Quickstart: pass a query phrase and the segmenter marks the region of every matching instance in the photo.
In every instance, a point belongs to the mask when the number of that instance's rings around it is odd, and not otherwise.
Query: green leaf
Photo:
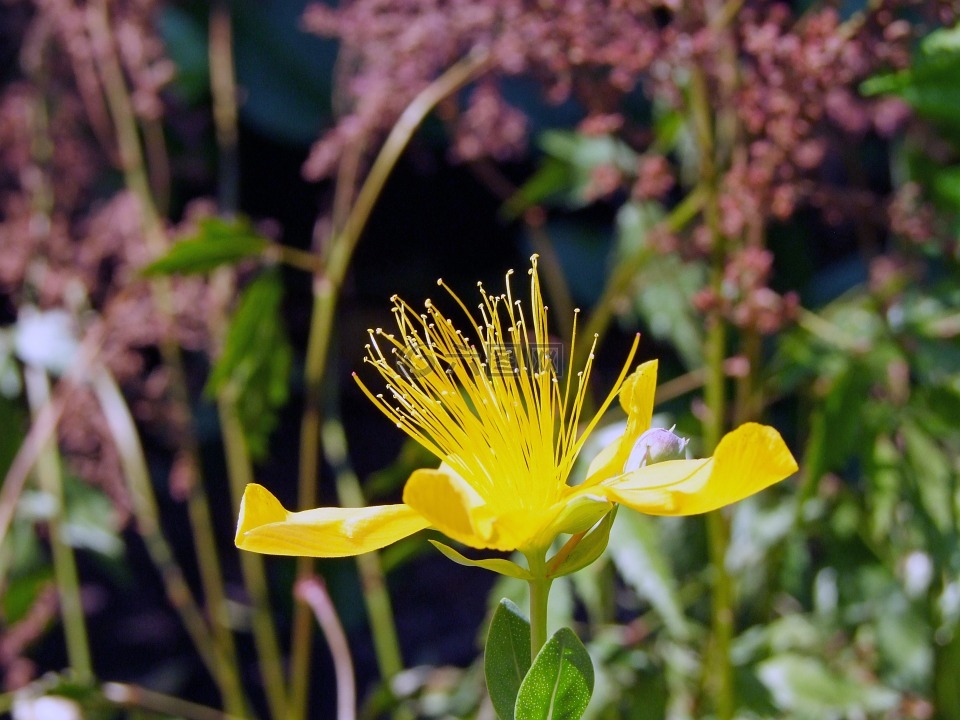
[[[960,26],[947,29],[939,29],[929,34],[921,44],[921,51],[914,57],[911,67],[895,73],[876,76],[865,81],[860,88],[865,95],[896,94],[914,107],[919,114],[948,126],[958,127],[956,110],[960,103],[960,87],[955,81],[960,68]]]
[[[240,219],[229,221],[214,216],[200,220],[197,234],[175,244],[166,255],[143,268],[142,275],[149,276],[180,274],[199,274],[208,272],[224,264],[234,264],[244,259],[261,255],[269,245],[269,241],[254,230],[248,221]]]
[[[500,211],[501,216],[506,220],[511,220],[515,219],[528,209],[569,190],[574,184],[574,170],[565,162],[554,158],[546,157],[537,171],[505,202]]]
[[[484,655],[484,669],[488,692],[498,716],[501,720],[513,720],[517,696],[523,680],[530,668],[531,662],[529,622],[513,602],[506,598],[501,600],[493,616],[488,633]]]
[[[551,130],[543,133],[540,137],[540,145],[547,154],[564,161],[579,169],[591,170],[602,165],[615,165],[627,173],[635,170],[638,155],[628,145],[610,135],[590,136],[568,131]]]
[[[594,685],[594,672],[590,656],[579,638],[568,628],[561,628],[541,649],[521,685],[517,699],[515,719],[520,720],[579,720],[587,709]]]
[[[449,559],[458,564],[466,566],[477,567],[518,579],[528,581],[533,579],[530,572],[511,561],[501,558],[492,558],[476,560],[470,559],[443,543],[430,539],[430,543]]]
[[[500,213],[509,219],[517,217],[525,210],[534,205],[550,201],[569,208],[580,208],[592,202],[586,191],[591,184],[594,169],[603,166],[614,166],[627,176],[635,172],[638,156],[628,145],[612,136],[588,136],[569,131],[550,130],[543,133],[538,140],[546,156],[542,161],[538,170],[503,206]]]
[[[617,213],[617,251],[620,256],[639,259],[638,272],[632,285],[635,310],[656,338],[669,341],[677,350],[688,367],[695,368],[703,364],[702,354],[703,336],[702,320],[693,303],[694,296],[704,286],[706,271],[702,264],[659,252],[650,244],[648,235],[658,225],[665,214],[660,203],[631,201],[624,204]]]
[[[635,512],[627,512],[614,527],[610,545],[612,558],[619,573],[626,583],[640,596],[648,601],[657,611],[673,636],[683,638],[689,634],[676,579],[668,559],[663,552],[658,521]]]
[[[587,533],[566,558],[555,568],[550,567],[549,577],[558,577],[576,572],[591,564],[601,556],[608,543],[612,526],[619,507],[615,506],[611,511],[606,514],[597,526]]]
[[[104,556],[115,559],[123,557],[124,545],[120,535],[119,519],[110,498],[100,490],[72,476],[65,478],[65,489],[66,497],[62,530],[65,542],[74,548],[90,550]]]
[[[205,391],[210,397],[226,391],[236,404],[236,410],[253,459],[261,459],[266,455],[268,438],[277,424],[277,412],[287,401],[292,352],[281,318],[281,304],[283,288],[279,272],[270,272],[260,276],[245,289],[230,323],[223,351],[212,371]]]
[[[796,717],[813,718],[837,718],[882,713],[895,707],[899,698],[896,692],[878,685],[870,684],[866,678],[847,676],[828,667],[819,659],[792,653],[786,653],[765,661],[758,666],[758,676],[771,694],[774,702],[781,710],[796,713]]]

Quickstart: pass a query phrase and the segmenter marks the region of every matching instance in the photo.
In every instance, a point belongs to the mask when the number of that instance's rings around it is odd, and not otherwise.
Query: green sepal
[[[554,534],[551,538],[560,533],[575,534],[587,531],[609,512],[613,505],[610,501],[603,497],[591,495],[580,495],[567,503],[554,522],[550,524],[550,529]]]
[[[565,559],[558,563],[556,567],[552,566],[556,556],[549,561],[547,565],[548,569],[547,573],[548,577],[553,578],[573,573],[589,565],[598,559],[607,547],[612,526],[619,506],[614,506],[593,529],[585,535]]]
[[[579,720],[586,710],[594,688],[594,670],[589,654],[579,638],[568,628],[560,628],[541,649],[522,683],[517,698],[514,720]]]
[[[466,557],[452,548],[440,542],[430,539],[430,543],[449,559],[461,565],[477,567],[529,582],[533,577],[530,572],[511,561],[501,558],[493,558],[474,560]]]
[[[509,599],[504,598],[500,602],[492,618],[487,637],[484,654],[484,669],[487,687],[492,703],[500,720],[514,720],[517,696],[523,681],[531,665],[530,624],[519,608]]]

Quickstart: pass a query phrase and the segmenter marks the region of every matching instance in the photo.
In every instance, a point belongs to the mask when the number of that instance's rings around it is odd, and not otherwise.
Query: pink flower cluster
[[[862,13],[843,20],[832,5],[815,6],[799,15],[788,3],[747,1],[724,19],[724,3],[641,0],[499,0],[477,3],[466,0],[355,0],[336,10],[318,2],[307,11],[304,24],[310,31],[341,38],[346,73],[340,122],[318,141],[304,169],[309,178],[327,176],[348,144],[363,139],[365,146],[389,128],[415,94],[448,67],[472,51],[489,54],[489,67],[480,84],[464,96],[465,110],[444,115],[451,120],[454,156],[470,161],[484,155],[502,161],[524,151],[525,117],[499,94],[504,78],[521,75],[539,82],[546,102],[577,101],[585,116],[578,129],[586,135],[617,135],[640,153],[641,161],[633,174],[614,164],[594,167],[585,190],[587,200],[617,197],[621,189],[638,200],[664,199],[681,177],[689,188],[696,173],[688,158],[655,150],[651,128],[635,121],[623,110],[630,95],[643,94],[649,102],[689,114],[689,82],[694,73],[703,77],[717,136],[729,135],[725,154],[718,155],[719,230],[730,248],[760,246],[769,223],[786,221],[803,205],[820,209],[829,223],[875,212],[881,201],[866,191],[839,198],[834,186],[850,186],[843,163],[844,149],[871,132],[887,138],[909,121],[908,107],[897,99],[862,99],[858,85],[874,72],[900,69],[908,63],[912,40],[931,28],[916,19],[947,24],[958,14],[949,2],[894,0],[873,4]],[[761,268],[751,249],[733,258],[727,274],[737,299],[715,299],[738,325],[770,333],[790,318],[797,299],[781,297],[767,286],[771,265]],[[660,237],[657,244],[668,252],[709,253],[713,235],[702,226],[687,232],[687,239]]]

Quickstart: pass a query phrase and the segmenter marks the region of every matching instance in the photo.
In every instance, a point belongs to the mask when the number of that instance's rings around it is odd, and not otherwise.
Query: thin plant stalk
[[[651,256],[652,250],[645,248],[641,248],[636,252],[619,262],[608,277],[599,300],[593,308],[583,331],[583,337],[602,339],[616,315],[616,310],[634,282],[638,273]],[[703,208],[705,197],[705,189],[698,184],[658,223],[657,228],[670,232],[677,232],[682,229],[698,215]],[[582,343],[578,348],[577,354],[573,359],[573,367],[581,367],[590,351],[591,343]]]
[[[101,694],[109,703],[131,710],[139,710],[185,720],[242,720],[242,718],[202,705],[136,685],[111,682],[101,685]]]
[[[389,594],[386,585],[379,553],[367,553],[357,557],[358,568],[364,600],[370,621],[378,666],[385,679],[391,678],[403,669],[403,662]],[[347,439],[340,419],[333,413],[323,423],[322,436],[324,454],[334,471],[338,493],[344,505],[350,507],[362,507],[365,503],[356,474],[350,465],[347,450]]]
[[[733,593],[732,580],[726,566],[726,556],[729,543],[729,525],[721,509],[708,514],[706,520],[709,556],[713,578],[713,590],[711,598],[711,625],[713,644],[708,659],[706,676],[714,689],[715,709],[718,720],[732,720],[736,705],[733,668],[730,655],[734,626]],[[699,150],[701,182],[705,190],[704,217],[712,242],[713,254],[711,272],[711,286],[715,292],[720,292],[726,258],[726,248],[720,226],[718,201],[715,131],[706,80],[700,68],[694,68],[691,74],[690,104]],[[707,319],[706,358],[707,371],[704,396],[707,409],[703,435],[704,451],[710,454],[716,447],[725,431],[727,408],[727,393],[724,363],[726,355],[727,332],[726,322],[719,311],[713,311]]]
[[[297,581],[294,591],[297,598],[311,609],[325,637],[333,659],[337,696],[336,720],[356,720],[356,687],[353,664],[346,635],[340,622],[334,605],[321,579],[316,577]]]
[[[60,612],[64,629],[68,661],[77,681],[82,684],[92,683],[94,677],[88,636],[81,599],[79,578],[73,549],[65,540],[63,522],[65,514],[65,502],[59,454],[51,437],[44,445],[36,465],[36,472],[39,488],[53,499],[53,510],[48,520],[49,532],[55,579],[60,600]],[[34,418],[50,400],[50,385],[46,372],[38,367],[28,366],[23,369],[28,400]]]
[[[67,399],[76,386],[74,381],[86,375],[91,364],[99,352],[101,344],[101,334],[92,327],[87,332],[73,361],[59,384],[50,400],[37,412],[27,433],[7,471],[0,489],[0,545],[3,545],[20,497],[29,475],[44,447],[54,435]],[[0,586],[2,586],[2,575],[0,575]]]
[[[482,73],[488,63],[486,53],[474,53],[456,63],[420,92],[408,106],[393,127],[372,166],[342,227],[337,229],[321,252],[322,268],[314,275],[313,290],[314,299],[304,371],[305,393],[301,433],[298,499],[301,506],[309,507],[316,504],[319,471],[322,388],[340,288],[345,278],[353,252],[376,201],[395,165],[417,128],[436,105]],[[298,610],[294,616],[291,657],[290,719],[305,718],[307,683],[309,672],[311,622],[308,614]],[[312,563],[307,559],[299,559],[297,569],[299,579],[312,575]]]
[[[218,205],[221,212],[231,215],[238,210],[239,196],[237,89],[234,70],[230,8],[224,0],[218,0],[211,4],[209,20],[209,50],[210,82],[218,157]],[[240,553],[241,573],[252,604],[251,626],[258,657],[261,678],[271,716],[277,720],[287,717],[287,702],[283,660],[269,597],[269,589],[263,556],[253,553]],[[246,485],[254,481],[253,467],[243,430],[236,413],[236,399],[232,388],[228,387],[217,396],[217,404],[224,444],[228,475],[235,517],[239,512],[240,499]],[[215,335],[222,335],[226,326],[225,307],[234,293],[234,278],[231,270],[225,269],[216,272],[211,281],[211,291],[214,297],[211,323]]]
[[[146,461],[133,418],[119,388],[111,375],[102,367],[93,372],[91,384],[118,450],[121,464],[128,487],[137,530],[142,537],[149,556],[161,575],[168,598],[178,614],[200,657],[224,696],[224,702],[236,703],[235,697],[241,699],[239,677],[235,675],[235,665],[225,656],[221,645],[213,641],[210,630],[161,529],[158,509]],[[246,714],[241,710],[238,715]]]
[[[127,188],[136,196],[140,205],[144,234],[150,253],[157,257],[166,251],[167,241],[151,190],[130,93],[116,54],[109,26],[108,5],[102,1],[90,4],[87,14],[88,29],[95,52],[96,65],[109,112],[114,126],[122,171]],[[227,622],[227,606],[208,502],[202,481],[198,480],[191,489],[187,500],[188,510],[203,590],[211,613],[213,639],[220,647],[221,661],[231,667],[221,669],[216,675],[225,683],[220,686],[225,706],[230,713],[243,714],[245,704],[243,689],[239,682],[239,667],[232,635]],[[188,412],[186,385],[179,350],[171,339],[163,339],[160,344],[161,353],[172,374],[171,387],[180,408]],[[154,299],[163,316],[169,320],[174,317],[171,286],[167,278],[156,278],[151,285]],[[199,475],[196,445],[192,433],[187,432],[186,451],[191,459],[195,476]]]
[[[269,589],[262,555],[254,553],[240,552],[241,573],[252,604],[251,622],[253,638],[259,660],[259,667],[271,716],[277,720],[286,717],[286,685],[283,672],[284,665],[270,603]],[[236,403],[224,395],[217,403],[225,448],[228,474],[235,515],[239,515],[240,498],[246,485],[254,481],[251,462],[242,428],[236,413]]]

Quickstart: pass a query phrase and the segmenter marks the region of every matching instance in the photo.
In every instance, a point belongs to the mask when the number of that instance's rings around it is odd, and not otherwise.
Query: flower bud
[[[685,449],[690,440],[675,435],[673,427],[669,429],[659,428],[652,428],[643,433],[636,442],[624,466],[624,472],[630,472],[639,468],[656,463],[671,460],[684,459],[686,455]]]

